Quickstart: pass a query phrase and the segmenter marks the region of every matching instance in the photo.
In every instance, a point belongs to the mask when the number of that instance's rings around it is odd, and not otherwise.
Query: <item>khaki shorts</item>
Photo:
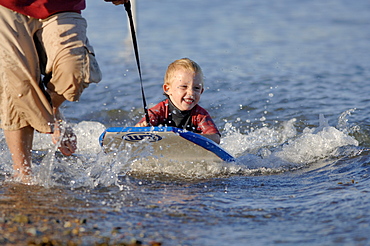
[[[92,82],[98,83],[101,79],[101,73],[94,56],[93,50],[88,41],[86,34],[87,25],[85,20],[79,13],[66,12],[57,14],[45,19],[41,20],[25,16],[0,6],[0,111],[1,127],[5,130],[17,130],[26,126],[30,126],[41,132],[49,133],[53,131],[52,127],[54,120],[51,105],[40,86],[41,75],[52,74],[52,78],[46,85],[48,89],[64,96],[67,100],[72,101],[78,100],[83,90]]]

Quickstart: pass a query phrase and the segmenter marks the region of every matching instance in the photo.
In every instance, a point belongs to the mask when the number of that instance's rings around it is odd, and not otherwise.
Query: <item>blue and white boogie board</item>
[[[130,144],[133,146],[138,146],[138,143],[150,143],[153,152],[152,155],[158,158],[163,158],[168,160],[191,161],[221,161],[232,162],[236,160],[233,157],[217,144],[213,141],[201,135],[185,130],[172,127],[110,127],[102,133],[99,140],[101,145],[106,152],[118,151],[126,144]]]

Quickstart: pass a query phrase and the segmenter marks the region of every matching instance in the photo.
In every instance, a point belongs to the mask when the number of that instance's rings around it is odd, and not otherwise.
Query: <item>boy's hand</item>
[[[138,123],[134,126],[136,127],[147,127],[148,125],[149,124],[145,121],[144,121],[140,123]]]
[[[126,3],[130,1],[128,0],[104,0],[107,2],[111,2],[115,5],[125,4]]]

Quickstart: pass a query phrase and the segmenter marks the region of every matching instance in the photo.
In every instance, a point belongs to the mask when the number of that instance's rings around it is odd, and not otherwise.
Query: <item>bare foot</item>
[[[32,179],[30,167],[26,167],[28,168],[19,169],[15,169],[14,171],[13,178],[14,181],[19,182],[24,184],[29,185],[33,184],[33,180]]]

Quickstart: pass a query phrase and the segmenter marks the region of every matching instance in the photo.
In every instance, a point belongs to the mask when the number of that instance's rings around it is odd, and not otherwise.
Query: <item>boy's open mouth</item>
[[[182,100],[185,101],[183,102],[190,104],[194,102],[194,99],[188,99],[186,98]]]

